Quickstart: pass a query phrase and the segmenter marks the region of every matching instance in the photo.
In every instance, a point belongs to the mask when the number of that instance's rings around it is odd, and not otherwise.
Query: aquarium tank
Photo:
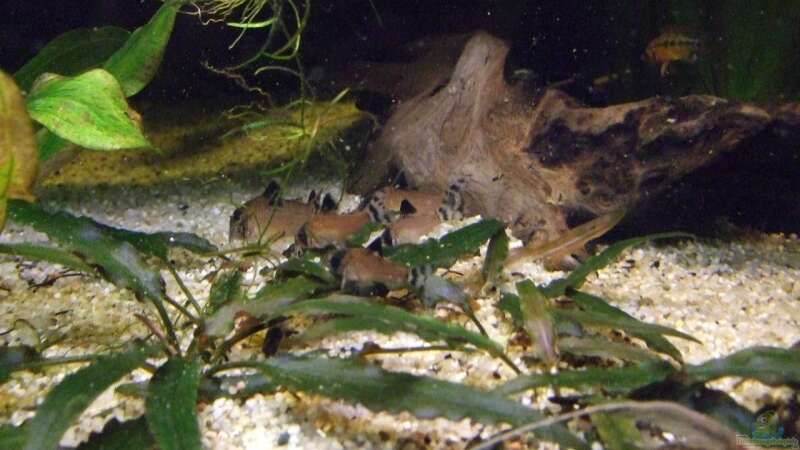
[[[87,0],[67,2],[5,1],[0,29],[0,448],[7,449],[678,449],[800,448],[800,3],[783,0],[546,1],[300,0]]]

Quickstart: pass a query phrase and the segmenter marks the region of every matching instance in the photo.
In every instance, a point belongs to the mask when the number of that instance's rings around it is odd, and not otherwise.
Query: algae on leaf
[[[31,117],[62,138],[84,147],[99,150],[110,150],[126,148],[143,148],[151,147],[137,123],[131,119],[139,116],[128,105],[118,82],[110,73],[101,69],[95,69],[74,77],[55,77],[34,88],[27,98],[27,107]]]
[[[201,368],[198,360],[187,361],[179,357],[173,357],[161,366],[156,372],[149,384],[146,402],[146,416],[149,427],[159,447],[164,450],[193,450],[201,448],[201,439],[196,412],[196,407]]]

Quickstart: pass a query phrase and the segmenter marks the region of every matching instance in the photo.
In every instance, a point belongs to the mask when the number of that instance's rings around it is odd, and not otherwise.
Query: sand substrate
[[[796,236],[754,235],[743,241],[672,241],[658,246],[651,244],[627,251],[617,262],[591,278],[584,289],[605,298],[638,319],[673,327],[699,338],[701,345],[678,339],[670,339],[683,352],[686,362],[698,363],[755,345],[789,346],[800,339],[800,244]],[[204,446],[215,449],[323,449],[464,448],[472,439],[498,431],[470,421],[418,420],[409,414],[373,413],[360,406],[286,391],[271,395],[256,395],[244,401],[224,399],[198,406]],[[35,343],[37,339],[64,337],[44,353],[49,357],[75,355],[108,349],[132,337],[148,334],[133,314],[146,309],[129,294],[104,281],[84,276],[63,277],[50,285],[36,286],[63,269],[46,263],[34,263],[5,256],[0,258],[0,328],[2,344]],[[236,205],[259,193],[264,188],[255,182],[217,182],[200,185],[184,185],[145,190],[103,189],[42,199],[44,205],[83,214],[112,225],[142,231],[187,231],[196,233],[221,246],[227,246],[228,219]],[[375,356],[370,359],[388,370],[410,372],[491,389],[514,375],[502,362],[481,353],[448,351]],[[44,393],[77,366],[70,365],[32,373],[18,373],[0,388],[0,422],[18,424],[32,416]],[[94,402],[62,440],[62,445],[75,445],[113,418],[130,419],[143,414],[143,401],[115,393],[111,389]],[[425,344],[413,335],[386,336],[361,332],[326,338],[312,346],[328,349],[331,356],[348,355],[370,341],[385,347],[410,347]],[[752,410],[790,392],[739,379],[724,379],[714,383]],[[179,273],[198,300],[205,301],[211,283],[204,278],[217,267],[210,259],[177,257]],[[506,345],[513,334],[509,318],[495,308],[496,296],[477,300],[478,316],[494,340]],[[540,284],[564,274],[545,271],[539,263],[527,263],[510,280],[517,281],[525,276]],[[1,239],[6,242],[42,242],[45,236],[9,224]],[[520,401],[538,408],[558,410],[545,399],[553,392],[545,389],[520,397]],[[234,349],[231,360],[259,355],[259,340],[253,339]],[[464,317],[441,305],[433,314],[471,327]],[[467,274],[479,267],[480,258],[461,261],[453,270]],[[163,272],[172,298],[184,298],[167,271]],[[524,348],[512,345],[509,356],[521,367]],[[252,269],[246,278],[255,291],[260,280]],[[142,371],[125,378],[125,382],[148,379],[148,374]],[[304,196],[300,187],[289,195]]]

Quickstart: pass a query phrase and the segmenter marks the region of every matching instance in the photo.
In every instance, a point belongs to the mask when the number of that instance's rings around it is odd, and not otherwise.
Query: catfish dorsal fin
[[[321,212],[326,212],[335,211],[337,208],[337,204],[330,193],[326,193],[321,199],[318,205],[318,210]]]
[[[392,183],[392,186],[397,189],[408,189],[409,185],[404,171],[400,169],[395,176]]]
[[[381,237],[377,237],[366,247],[367,249],[368,250],[378,255],[383,256],[383,244],[382,239]]]
[[[413,214],[417,212],[417,210],[413,205],[411,202],[406,199],[403,199],[400,205],[400,213],[404,215],[408,215]]]
[[[281,188],[279,184],[275,181],[271,180],[261,195],[268,200],[268,204],[273,205],[280,203],[280,196]]]

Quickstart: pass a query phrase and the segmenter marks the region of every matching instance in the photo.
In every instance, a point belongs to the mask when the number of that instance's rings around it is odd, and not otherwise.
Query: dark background
[[[304,36],[302,59],[305,67],[345,67],[354,59],[384,60],[393,58],[393,47],[430,34],[461,33],[482,28],[512,42],[509,65],[534,70],[542,84],[578,76],[571,93],[592,104],[632,100],[659,94],[660,79],[657,68],[640,61],[644,47],[670,19],[664,1],[598,1],[576,0],[544,1],[373,0],[380,19],[368,0],[322,0],[313,2],[311,20]],[[708,234],[722,217],[738,225],[770,231],[800,231],[800,168],[797,138],[778,138],[770,130],[746,142],[739,151],[690,176],[650,202],[645,211],[628,223],[638,232],[677,228]],[[240,62],[252,55],[263,41],[263,33],[250,33],[233,48],[229,48],[238,32],[219,24],[202,25],[197,16],[183,14],[179,16],[158,77],[136,98],[158,101],[213,99],[226,95],[240,95],[242,91],[236,84],[201,67],[202,60],[218,68]],[[50,40],[71,28],[115,25],[131,30],[145,23],[160,5],[158,1],[108,0],[20,0],[0,2],[0,67],[12,74]],[[624,91],[597,98],[580,89],[592,78],[623,69],[631,72]],[[250,83],[291,96],[295,81],[270,74],[247,78]]]
[[[307,66],[342,66],[352,59],[386,60],[397,45],[432,34],[458,33],[484,29],[512,42],[511,62],[516,67],[531,67],[546,81],[563,79],[579,74],[589,78],[605,74],[620,68],[620,63],[637,72],[647,83],[637,89],[644,96],[653,79],[654,68],[641,63],[642,50],[668,17],[661,2],[598,1],[576,0],[548,1],[492,1],[374,0],[374,7],[366,0],[312,0],[311,20],[304,38],[302,59]],[[160,5],[158,1],[110,0],[17,0],[0,2],[0,67],[9,72],[15,71],[48,42],[60,34],[73,28],[115,25],[131,30],[145,23]],[[237,90],[232,83],[203,69],[199,62],[207,61],[216,67],[223,67],[245,59],[256,51],[264,38],[264,32],[250,32],[233,49],[228,48],[238,32],[217,23],[203,26],[197,16],[185,14],[178,18],[159,77],[142,95],[176,97],[215,96],[221,91]],[[273,74],[250,81],[269,86]]]

